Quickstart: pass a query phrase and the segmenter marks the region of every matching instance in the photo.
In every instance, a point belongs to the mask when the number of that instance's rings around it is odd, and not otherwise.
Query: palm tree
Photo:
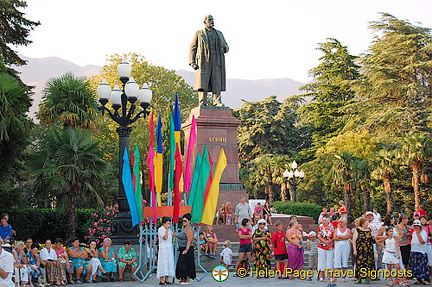
[[[371,170],[369,161],[366,159],[362,159],[358,158],[353,161],[353,165],[355,185],[362,191],[363,191],[363,210],[370,210],[370,192],[372,185],[370,178]]]
[[[422,176],[425,163],[432,155],[432,143],[430,135],[426,135],[423,133],[418,133],[404,138],[404,144],[402,147],[402,160],[411,168],[412,172],[412,186],[414,190],[415,202],[415,209],[418,210],[420,203],[420,188],[421,176]]]
[[[387,214],[391,214],[393,211],[394,202],[393,185],[393,179],[397,172],[397,166],[396,155],[394,151],[385,147],[384,149],[379,150],[374,161],[374,169],[371,174],[371,177],[375,179],[382,180],[384,185],[384,188],[386,195]]]
[[[94,121],[97,106],[94,93],[89,84],[84,77],[76,77],[71,73],[67,73],[59,78],[52,78],[47,82],[41,104],[37,116],[41,123],[48,126],[55,125],[59,123],[66,127],[90,129],[95,129],[96,125]]]
[[[103,188],[104,180],[108,170],[108,165],[102,159],[102,153],[98,148],[98,142],[92,139],[90,131],[82,131],[69,128],[60,131],[53,129],[47,139],[46,145],[41,151],[36,154],[36,178],[34,188],[36,196],[43,197],[50,197],[57,200],[57,208],[66,212],[67,216],[67,238],[71,238],[75,236],[76,227],[75,220],[76,216],[77,198],[95,199],[97,203],[102,204],[102,200],[99,195]]]
[[[332,168],[334,181],[337,185],[341,184],[343,185],[344,201],[346,205],[348,218],[350,217],[351,207],[352,209],[351,203],[351,199],[354,189],[354,180],[353,163],[356,158],[352,152],[348,151],[345,151],[340,154],[335,154],[336,161]]]
[[[14,165],[22,152],[28,144],[29,132],[33,124],[26,114],[31,104],[29,88],[20,83],[16,78],[8,74],[7,70],[0,57],[0,159],[0,178],[4,179],[8,173],[8,172]]]

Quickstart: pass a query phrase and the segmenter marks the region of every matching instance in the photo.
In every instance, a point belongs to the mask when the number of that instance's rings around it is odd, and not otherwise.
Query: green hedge
[[[318,221],[319,216],[322,211],[322,207],[316,204],[312,203],[300,203],[298,202],[294,203],[289,201],[285,202],[281,201],[278,201],[273,203],[274,209],[275,207],[278,213],[279,213],[283,212],[284,214],[297,215],[308,216],[313,217],[316,222]]]
[[[49,238],[53,240],[56,238],[61,238],[65,240],[67,216],[59,211],[53,209],[29,208],[28,209],[14,210],[10,210],[7,212],[10,218],[9,221],[12,227],[17,233],[16,239],[20,240],[24,240],[30,236],[36,242],[42,243],[44,240]],[[91,213],[96,210],[84,209],[78,209],[76,218],[77,228],[77,235],[82,241],[85,235],[88,235],[88,231],[85,229],[91,219]]]

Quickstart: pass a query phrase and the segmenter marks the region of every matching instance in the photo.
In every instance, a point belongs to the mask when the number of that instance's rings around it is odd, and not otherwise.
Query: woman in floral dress
[[[110,238],[105,238],[103,242],[103,246],[99,249],[99,258],[101,262],[103,268],[106,272],[110,273],[110,281],[114,283],[115,279],[114,277],[117,270],[117,265],[114,251],[116,250],[111,246],[112,242]]]
[[[131,268],[132,276],[133,281],[137,281],[134,274],[138,266],[137,259],[137,255],[135,251],[131,246],[131,240],[127,240],[124,242],[124,246],[119,249],[118,253],[119,281],[123,281],[123,275],[126,268],[129,267]]]
[[[370,284],[370,278],[368,275],[371,271],[375,269],[374,249],[373,245],[375,241],[372,235],[372,232],[370,228],[368,228],[367,219],[363,218],[358,219],[358,223],[359,227],[354,230],[353,239],[353,253],[356,257],[356,268],[355,273],[357,277],[355,284],[360,284],[362,279],[365,278],[365,284]]]
[[[271,239],[271,232],[265,229],[267,222],[263,219],[258,220],[258,227],[255,231],[253,235],[254,249],[255,252],[254,259],[255,268],[258,270],[266,270],[266,274],[271,269],[270,262],[272,250]]]

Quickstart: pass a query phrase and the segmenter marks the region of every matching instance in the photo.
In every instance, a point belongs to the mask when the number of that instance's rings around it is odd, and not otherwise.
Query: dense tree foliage
[[[330,41],[319,44],[317,49],[323,54],[319,59],[321,62],[318,66],[310,70],[308,75],[315,79],[299,89],[309,92],[304,97],[311,97],[312,101],[302,106],[299,111],[304,124],[313,128],[312,130],[313,148],[308,150],[309,155],[313,157],[313,152],[320,147],[326,144],[328,140],[338,134],[340,130],[344,127],[344,122],[343,117],[346,113],[344,107],[351,102],[354,97],[354,92],[351,88],[351,82],[360,78],[359,66],[355,62],[357,57],[349,54],[347,47],[342,45],[337,39],[327,39]]]
[[[104,187],[104,182],[109,168],[106,162],[102,161],[102,153],[98,146],[98,141],[91,139],[91,132],[87,131],[82,131],[68,127],[62,130],[52,129],[47,138],[43,149],[34,154],[35,174],[35,179],[34,188],[36,196],[53,200],[57,208],[66,212],[67,216],[67,229],[66,238],[74,238],[76,230],[75,222],[77,203],[78,198],[82,198],[92,202],[96,202],[101,205],[103,201],[99,195],[102,191]]]
[[[14,65],[22,65],[26,62],[18,56],[11,46],[28,46],[32,41],[28,39],[29,33],[37,26],[41,23],[29,20],[24,17],[24,12],[20,11],[20,9],[27,7],[26,1],[20,0],[2,0],[0,3],[0,14],[1,18],[0,25],[0,54],[7,66]],[[11,68],[9,71],[15,74]]]
[[[46,85],[38,113],[37,117],[43,125],[50,126],[55,126],[90,129],[94,130],[96,127],[95,121],[96,113],[96,103],[94,94],[85,78],[86,77],[76,77],[71,73],[67,73],[59,78],[53,78],[48,81]]]
[[[297,116],[296,112],[301,103],[300,99],[295,97],[286,99],[283,103],[278,102],[275,96],[272,96],[259,102],[245,102],[242,107],[234,111],[234,115],[241,121],[241,125],[238,129],[238,138],[241,181],[245,184],[246,188],[255,194],[263,196],[263,191],[271,200],[273,196],[275,185],[283,183],[282,174],[285,169],[293,159],[298,159],[298,152],[303,149],[308,148],[311,142],[308,128],[304,127],[300,129],[297,125]],[[284,155],[283,160],[277,155]]]

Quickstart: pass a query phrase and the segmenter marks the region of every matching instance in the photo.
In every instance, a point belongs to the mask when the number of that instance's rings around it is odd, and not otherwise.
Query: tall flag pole
[[[134,190],[132,182],[132,177],[130,165],[127,148],[125,147],[123,158],[122,180],[127,200],[129,205],[132,222],[132,226],[135,226],[140,223],[135,198]]]
[[[196,128],[196,121],[194,116],[192,116],[192,120],[191,125],[189,140],[187,154],[185,163],[184,182],[184,191],[189,193],[191,185],[192,181],[192,160],[193,150],[197,139]]]
[[[155,184],[157,196],[157,202],[158,206],[162,206],[161,199],[162,186],[163,178],[163,166],[162,145],[162,124],[161,117],[159,114],[156,136],[157,134],[157,150],[155,164]]]
[[[151,205],[153,208],[153,223],[155,224],[157,219],[156,204],[155,188],[154,173],[154,157],[155,157],[153,145],[154,137],[154,112],[152,112],[150,118],[148,128],[149,126],[149,135],[150,133],[149,142],[149,148],[148,152],[147,163],[149,170],[149,182],[148,182],[152,197],[151,200]]]
[[[173,215],[173,221],[174,223],[178,223],[179,218],[180,206],[180,181],[182,173],[182,164],[179,145],[176,146],[175,161],[175,169],[174,190],[174,194]]]
[[[201,223],[209,225],[213,225],[214,216],[216,212],[219,197],[220,187],[220,181],[223,173],[227,165],[227,159],[223,148],[221,148],[220,152],[216,166],[214,176],[212,180],[209,192],[207,198],[203,211]]]
[[[133,157],[133,164],[132,162],[133,170],[133,181],[135,189],[135,195],[136,205],[138,210],[139,220],[141,222],[143,222],[143,201],[141,185],[140,161],[140,155],[138,145],[135,146],[135,151]]]

